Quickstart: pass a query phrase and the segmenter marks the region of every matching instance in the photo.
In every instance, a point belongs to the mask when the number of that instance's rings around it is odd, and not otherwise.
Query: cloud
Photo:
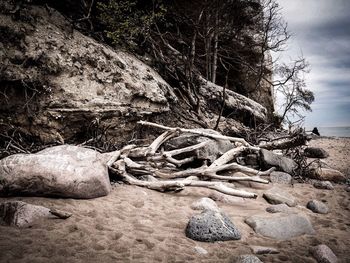
[[[306,119],[306,125],[311,125],[316,123],[320,126],[350,126],[350,20],[349,16],[350,12],[350,1],[346,0],[339,0],[335,1],[331,0],[277,0],[282,8],[282,13],[288,23],[290,28],[294,33],[293,41],[290,42],[290,47],[281,58],[285,62],[291,57],[297,58],[302,53],[310,63],[311,67],[311,73],[306,75],[306,81],[308,88],[315,93],[316,100],[312,106],[314,110],[313,113],[308,113]]]

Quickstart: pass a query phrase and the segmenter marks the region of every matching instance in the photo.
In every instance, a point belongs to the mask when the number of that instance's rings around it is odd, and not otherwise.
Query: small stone
[[[322,202],[316,200],[312,200],[308,202],[306,207],[315,213],[326,214],[327,214],[329,210],[327,206]]]
[[[270,213],[295,213],[290,207],[283,203],[284,204],[281,204],[270,206],[266,208],[266,211]]]
[[[299,214],[277,214],[279,215],[267,216],[253,216],[244,220],[248,225],[253,228],[255,232],[264,236],[272,238],[279,240],[287,240],[294,237],[306,234],[314,234],[315,232],[310,221],[306,216]]]
[[[270,181],[273,183],[282,184],[291,185],[292,183],[292,176],[290,174],[282,172],[277,172],[275,171],[270,174]]]
[[[208,254],[207,250],[204,249],[204,248],[197,246],[194,248],[197,253],[201,255],[205,255]]]
[[[260,255],[265,254],[277,254],[280,252],[276,249],[271,247],[259,246],[251,246],[251,248],[254,254]]]
[[[316,147],[307,147],[304,151],[305,156],[309,158],[325,158],[329,157],[329,155],[324,149]]]
[[[195,210],[211,210],[217,212],[219,212],[220,209],[219,208],[215,202],[215,201],[209,198],[205,197],[194,202],[191,206],[192,209]]]
[[[350,186],[349,185],[345,187],[345,191],[348,192],[350,192]]]
[[[231,262],[238,263],[263,263],[259,258],[254,255],[249,255],[249,254],[247,255],[243,255],[239,256],[233,261]]]
[[[263,194],[263,197],[271,204],[282,204],[284,203],[291,207],[293,207],[297,205],[296,199],[291,195],[286,192],[280,192],[282,191],[276,188],[272,188]]]
[[[201,214],[192,216],[190,219],[185,231],[186,236],[194,240],[206,242],[224,241],[231,240],[237,240],[241,239],[241,235],[239,231],[229,218],[225,214],[208,210],[204,210]]]
[[[315,181],[313,184],[314,187],[318,189],[333,190],[334,190],[334,187],[330,181]]]
[[[312,254],[318,263],[335,263],[338,261],[337,257],[329,247],[323,244],[312,248],[311,251]]]

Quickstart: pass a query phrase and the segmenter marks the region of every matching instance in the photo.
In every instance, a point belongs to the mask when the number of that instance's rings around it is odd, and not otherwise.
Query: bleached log
[[[238,155],[247,149],[247,147],[243,146],[241,146],[230,150],[225,153],[219,158],[213,162],[210,166],[211,167],[215,167],[223,165],[229,162],[235,158]]]
[[[152,143],[148,148],[148,150],[147,154],[154,155],[158,149],[163,143],[172,138],[176,136],[176,131],[167,131],[165,132],[155,139]]]
[[[174,131],[178,131],[184,133],[189,133],[198,135],[211,138],[216,139],[228,140],[234,142],[238,142],[244,145],[249,147],[251,145],[242,138],[233,137],[215,134],[212,134],[204,131],[193,129],[177,128],[169,127],[162,125],[150,122],[144,121],[139,121],[138,124],[147,126],[154,127],[165,130]]]
[[[192,187],[203,187],[215,190],[225,194],[247,198],[256,198],[257,194],[241,190],[237,190],[230,187],[226,185],[221,182],[216,182],[198,181],[191,178],[187,178],[183,180],[169,180],[151,181],[153,182],[139,180],[135,178],[127,173],[125,167],[125,162],[122,160],[118,160],[115,164],[118,169],[110,168],[115,171],[123,177],[124,181],[130,184],[140,186],[159,191],[178,191],[183,189],[187,186]]]
[[[307,144],[306,143],[309,139],[307,135],[303,133],[299,133],[299,134],[289,136],[280,138],[277,138],[271,141],[266,142],[259,144],[259,147],[268,150],[281,149],[285,149],[294,148],[300,146]]]
[[[220,177],[217,173],[222,171],[233,170],[238,171],[255,176],[263,176],[271,174],[275,169],[274,167],[266,171],[260,171],[234,163],[229,164],[212,167],[202,167],[176,172],[169,174],[164,173],[160,171],[155,171],[155,175],[162,178],[169,179],[182,178],[190,176],[194,176],[212,178],[219,179],[232,180],[239,181],[238,177],[233,177],[221,175]],[[243,181],[255,180],[256,182],[267,183],[269,182],[265,180],[256,180],[257,177],[254,177],[254,179],[248,179],[244,178]]]

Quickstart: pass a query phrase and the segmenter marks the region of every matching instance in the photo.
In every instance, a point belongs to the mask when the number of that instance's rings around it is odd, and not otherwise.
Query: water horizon
[[[350,137],[350,126],[337,126],[333,127],[327,126],[318,126],[315,128],[317,128],[321,136],[334,137]],[[305,129],[307,130],[305,131],[312,131],[314,127],[309,127]]]

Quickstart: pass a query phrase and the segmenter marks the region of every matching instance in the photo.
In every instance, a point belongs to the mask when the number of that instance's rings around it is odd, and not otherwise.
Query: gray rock
[[[272,183],[283,184],[291,185],[292,183],[292,177],[289,173],[275,171],[270,174],[270,180]]]
[[[297,202],[295,198],[291,195],[286,192],[282,192],[281,190],[276,188],[272,188],[263,194],[263,197],[271,204],[286,204],[291,207],[293,207],[297,205]]]
[[[307,147],[304,151],[305,156],[309,158],[325,158],[329,157],[329,155],[324,149],[316,147]]]
[[[334,190],[334,187],[330,181],[314,181],[313,186],[318,189],[333,190]]]
[[[88,149],[81,147],[69,145],[62,145],[60,146],[51,147],[34,154],[16,154],[0,160],[0,196],[23,194],[37,196],[55,196],[71,198],[94,198],[107,195],[111,189],[108,171],[103,155],[94,150]]]
[[[179,136],[172,139],[165,143],[165,148],[168,150],[183,148],[193,145],[206,141],[210,142],[206,146],[194,151],[194,154],[198,160],[208,160],[211,162],[215,161],[221,155],[234,147],[234,145],[228,140],[217,140],[206,137],[193,134],[184,133]],[[210,129],[196,129],[199,131],[205,131],[205,132],[217,135],[222,135],[218,132]],[[193,153],[190,154],[193,156]],[[187,155],[182,156],[186,157]]]
[[[266,211],[270,213],[295,213],[289,206],[283,203],[284,204],[281,204],[270,206],[266,208]]]
[[[205,255],[208,254],[207,250],[204,249],[204,248],[197,246],[193,249],[197,252],[197,253],[201,255]]]
[[[253,228],[255,232],[264,236],[272,238],[279,240],[286,240],[298,236],[306,234],[314,234],[314,230],[310,221],[306,216],[297,214],[277,214],[272,216],[267,217],[257,216],[253,216],[245,220],[248,225]]]
[[[346,180],[346,176],[341,172],[337,170],[328,168],[313,168],[308,171],[308,175],[312,178],[317,179],[323,181],[341,182],[345,182]]]
[[[208,210],[204,210],[201,214],[192,216],[190,219],[185,232],[186,236],[194,240],[208,242],[222,241],[233,240],[238,240],[242,237],[239,231],[225,214]]]
[[[350,192],[350,186],[349,185],[345,187],[345,191]]]
[[[209,198],[204,197],[194,202],[191,206],[192,209],[197,210],[211,210],[215,212],[219,212],[220,209],[219,208],[215,202],[215,201]]]
[[[270,151],[263,149],[260,150],[261,162],[262,166],[267,169],[272,167],[276,167],[277,170],[285,172],[289,174],[293,174],[295,169],[297,168],[297,166],[296,162],[289,158],[282,156],[276,154]]]
[[[20,201],[9,201],[7,202],[0,203],[0,222],[2,225],[6,225],[20,227],[29,227],[33,225],[37,220],[44,218],[54,218],[54,216],[50,214],[50,209],[42,206],[33,205]]]
[[[312,248],[311,251],[312,254],[318,263],[335,263],[338,261],[337,257],[329,247],[323,244]]]
[[[250,254],[246,255],[242,255],[237,257],[233,262],[236,263],[262,263],[262,262],[259,258],[254,255],[249,255]]]
[[[326,214],[329,212],[327,205],[320,201],[316,200],[312,200],[308,202],[306,207],[315,213]]]
[[[276,249],[271,247],[259,246],[250,246],[254,254],[260,255],[265,254],[277,254],[280,252]]]

